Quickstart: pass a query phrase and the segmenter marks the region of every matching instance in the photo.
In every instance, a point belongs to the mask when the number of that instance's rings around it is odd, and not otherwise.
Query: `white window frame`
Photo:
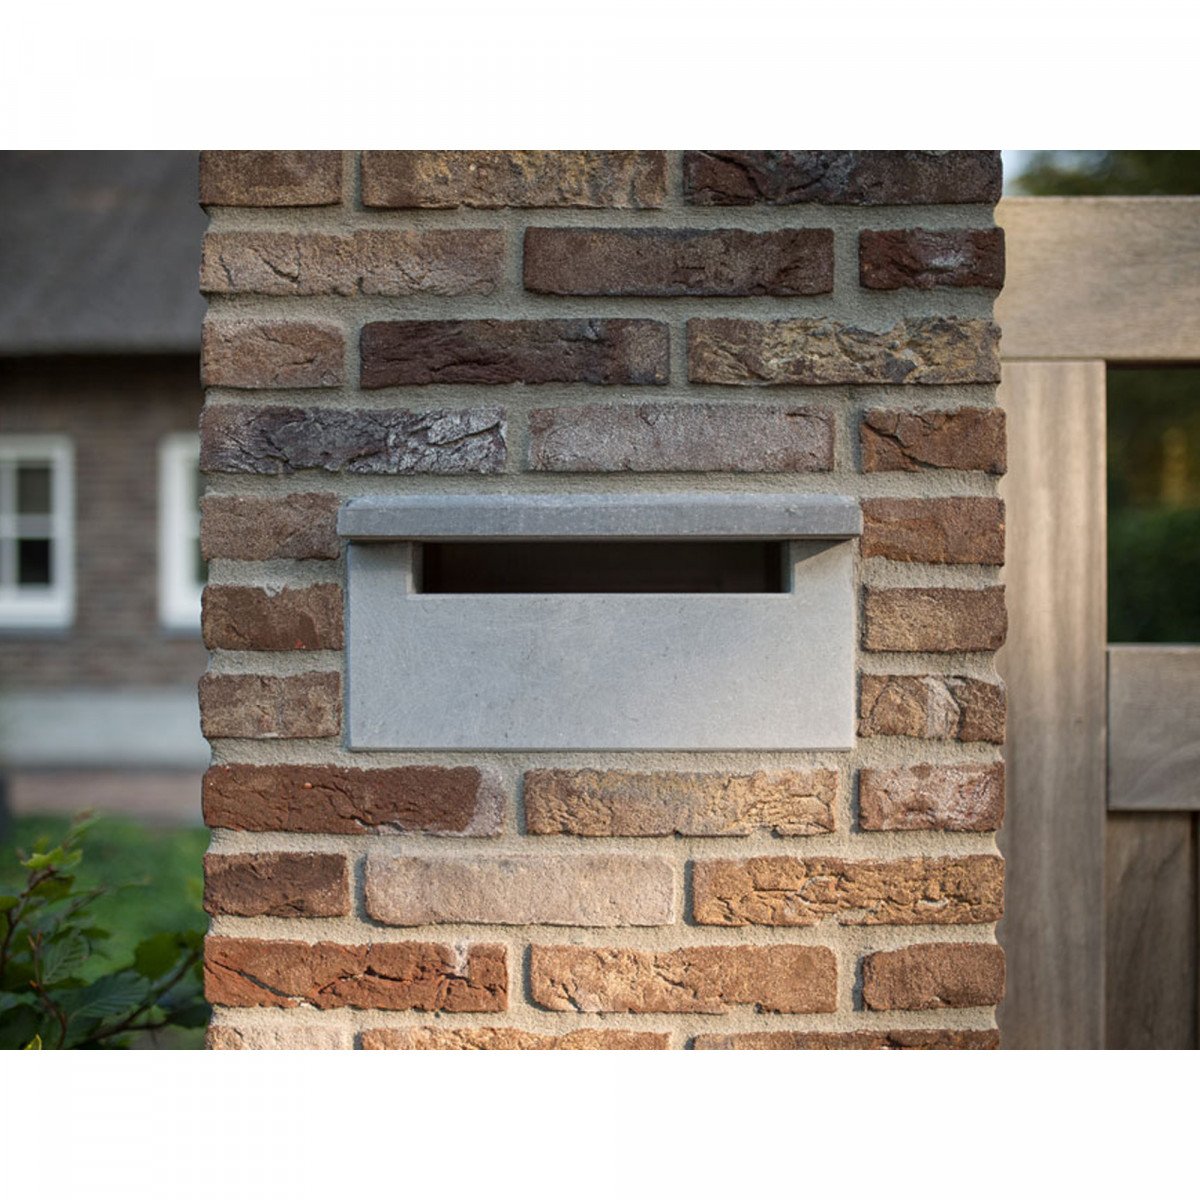
[[[199,537],[199,510],[192,503],[194,480],[199,458],[199,438],[196,434],[178,433],[165,436],[159,444],[158,601],[160,623],[167,628],[179,631],[196,631],[200,625],[202,583],[195,582],[193,544]]]
[[[5,435],[0,435],[0,461],[8,467],[0,476],[0,554],[13,554],[20,519],[16,513],[16,466],[23,461],[35,460],[51,462],[51,512],[45,530],[51,541],[51,571],[53,582],[49,587],[0,583],[0,629],[11,630],[64,629],[73,624],[75,593],[74,564],[74,456],[71,439],[63,435],[42,434]]]

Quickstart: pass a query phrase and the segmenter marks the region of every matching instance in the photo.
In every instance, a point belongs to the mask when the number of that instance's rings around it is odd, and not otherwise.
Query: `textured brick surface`
[[[535,834],[570,834],[584,836],[744,836],[761,829],[785,835],[819,834],[833,831],[839,783],[836,769],[815,768],[790,771],[759,771],[742,775],[719,773],[533,770],[524,775],[524,806],[527,832]]]
[[[207,913],[251,917],[331,917],[347,915],[350,911],[350,878],[347,858],[341,854],[304,852],[258,852],[238,854],[207,854],[204,861],[205,881],[204,906]]]
[[[498,783],[492,776],[472,767],[413,766],[367,769],[293,765],[259,766],[238,764],[210,767],[203,780],[204,821],[212,827],[260,832],[331,833],[349,834],[422,832],[491,837],[499,832],[504,800]]]
[[[264,207],[332,205],[340,203],[342,187],[342,153],[338,151],[205,151],[200,154],[200,201],[202,205]]]
[[[1000,945],[967,943],[949,944],[939,943],[906,947],[898,950],[878,952],[865,956],[862,965],[864,1007],[874,1010],[920,1010],[998,1005],[1003,997],[1005,980],[1005,956]]]
[[[998,1049],[1000,1044],[999,1033],[995,1030],[952,1030],[869,1031],[847,1032],[806,1032],[768,1031],[751,1033],[698,1035],[693,1041],[693,1048],[699,1050],[834,1050],[850,1049],[873,1050],[983,1050]]]
[[[203,324],[201,346],[201,378],[204,386],[240,389],[278,388],[325,388],[339,386],[343,381],[345,342],[342,328],[326,322],[234,319],[212,319]]]
[[[995,650],[1003,645],[1008,630],[1003,587],[990,587],[981,589],[930,588],[869,588],[865,591],[863,615],[863,647],[870,650],[956,652]]]
[[[820,203],[862,205],[973,203],[996,204],[1001,193],[1001,165],[998,151],[691,151],[684,155],[684,194],[688,204],[727,205]]]
[[[561,295],[682,296],[814,295],[833,291],[833,231],[828,229],[791,229],[759,233],[741,230],[587,229],[530,228],[524,238],[524,285],[528,291]]]
[[[870,330],[823,318],[759,321],[731,318],[692,319],[688,323],[688,371],[691,382],[748,386],[784,385],[993,383],[999,381],[999,328],[989,321],[936,317],[905,318],[887,330]]]
[[[828,410],[778,407],[692,404],[686,405],[596,405],[532,410],[530,414],[530,468],[545,471],[653,472],[658,471],[800,472],[831,470],[834,456],[834,420]]]
[[[340,650],[343,645],[343,613],[342,590],[339,584],[317,584],[309,587],[270,589],[244,586],[210,584],[203,590],[202,631],[205,643],[211,649],[246,650]]]
[[[363,151],[361,163],[363,204],[369,208],[494,208],[501,207],[652,208],[662,206],[666,191],[666,162],[664,153],[655,151]]]
[[[829,948],[816,946],[700,946],[668,951],[534,945],[531,950],[530,973],[533,1002],[555,1011],[721,1013],[741,1005],[753,1005],[766,1012],[830,1012],[836,1008],[837,962]]]
[[[860,429],[862,468],[865,472],[894,471],[909,472],[935,468],[1004,474],[1006,467],[1006,432],[1004,411],[997,408],[962,408],[955,410],[917,413],[894,410],[872,410],[864,413]]]
[[[1003,285],[1005,266],[1003,229],[958,229],[942,230],[908,229],[861,232],[859,238],[860,283],[866,288],[888,290],[905,288],[966,287],[999,290]]]
[[[333,672],[310,672],[291,676],[268,676],[253,674],[222,675],[209,673],[200,679],[199,692],[202,733],[208,738],[315,738],[336,736],[341,732],[342,712],[341,676]]]
[[[993,855],[963,857],[909,858],[883,861],[816,858],[761,857],[743,860],[698,860],[693,867],[693,915],[698,924],[725,925],[809,926],[831,917],[846,925],[924,925],[990,923],[1002,916],[1003,860]]]
[[[336,532],[336,518],[341,499],[334,493],[297,493],[275,497],[208,495],[201,498],[201,550],[206,559],[222,558],[255,561],[278,559],[337,559],[341,552],[341,544]]]
[[[350,1030],[320,1025],[289,1024],[282,1027],[249,1025],[239,1026],[222,1023],[209,1027],[206,1037],[206,1049],[215,1050],[353,1050],[353,1036]]]
[[[346,945],[335,943],[246,939],[209,936],[205,948],[205,994],[211,1003],[236,1007],[265,1006],[291,1008],[303,1003],[322,1009],[349,1007],[370,1009],[463,1012],[499,1012],[508,1008],[508,977],[505,947],[490,944],[454,945],[420,942],[401,942]]]
[[[901,675],[864,675],[861,682],[859,736],[891,736],[1003,743],[1005,735],[1006,697],[1003,685],[964,676]]]
[[[535,1033],[519,1029],[490,1027],[463,1029],[443,1029],[431,1027],[405,1029],[376,1029],[363,1031],[360,1047],[365,1050],[665,1050],[669,1044],[669,1034],[613,1029],[579,1029],[560,1034]]]
[[[669,924],[675,917],[676,872],[672,863],[665,858],[606,855],[525,855],[418,858],[376,854],[367,859],[364,902],[369,916],[384,924],[408,926],[445,923],[574,925],[581,926],[652,926]]]
[[[993,831],[999,829],[1003,818],[1005,791],[1004,763],[994,763],[982,766],[925,764],[905,767],[862,769],[859,779],[859,803],[860,825],[865,830]]]
[[[1005,513],[1003,501],[989,497],[955,497],[930,499],[865,499],[862,504],[864,526],[860,546],[863,557],[882,557],[895,561],[935,563],[1003,565],[1005,549]]]
[[[659,321],[615,318],[583,318],[579,319],[390,321],[370,322],[363,327],[360,344],[361,370],[360,383],[363,388],[437,384],[579,383],[637,385],[664,384],[669,378],[668,327]]]
[[[402,409],[333,409],[274,406],[252,407],[224,405],[207,407],[201,419],[201,467],[209,471],[277,475],[307,469],[374,475],[495,473],[503,469],[506,455],[506,422],[503,408],[410,411]]]

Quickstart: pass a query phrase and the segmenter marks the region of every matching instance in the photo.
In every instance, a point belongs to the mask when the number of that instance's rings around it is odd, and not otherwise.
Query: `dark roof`
[[[198,205],[197,154],[190,152],[20,152],[0,152],[0,354],[197,352],[204,304],[198,290],[199,252],[206,219]]]

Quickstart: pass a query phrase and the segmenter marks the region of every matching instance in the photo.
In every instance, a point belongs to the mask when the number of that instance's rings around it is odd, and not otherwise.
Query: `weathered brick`
[[[338,151],[260,151],[205,151],[200,154],[200,204],[207,206],[279,207],[284,206],[320,206],[340,203],[342,190],[342,153]]]
[[[761,857],[743,860],[698,859],[693,867],[693,916],[698,924],[742,927],[747,925],[810,926],[830,917],[845,925],[924,925],[988,923],[998,920],[1003,911],[1003,860],[997,856],[978,855],[958,858],[915,857],[885,861],[818,858]]]
[[[1005,955],[1000,945],[971,943],[939,944],[912,945],[898,950],[876,952],[866,956],[862,963],[862,997],[865,1008],[884,1011],[901,1010],[909,1011],[997,1005],[1003,997],[1005,981]]]
[[[352,295],[405,296],[423,294],[451,296],[492,293],[502,280],[505,254],[504,234],[498,230],[365,230],[350,234],[244,231],[210,232],[203,243],[200,290],[208,294],[247,294],[293,296]]]
[[[981,766],[969,765],[940,766],[928,764],[891,768],[865,768],[860,772],[859,804],[860,826],[865,830],[993,831],[999,829],[1003,819],[1005,783],[1004,764],[998,762]]]
[[[576,926],[659,926],[674,921],[676,876],[673,864],[664,858],[605,855],[589,856],[548,854],[508,856],[405,857],[377,854],[367,858],[364,899],[368,915],[382,924],[409,926],[446,923],[571,925]]]
[[[295,765],[256,766],[240,764],[210,767],[203,780],[204,819],[210,827],[249,831],[357,834],[380,833],[424,833],[493,836],[500,832],[504,801],[498,778],[472,767],[410,766],[374,769]]]
[[[761,829],[784,835],[820,834],[834,831],[839,784],[838,772],[830,767],[783,771],[757,771],[744,775],[713,773],[539,770],[524,773],[524,807],[527,833],[536,834],[571,834],[581,836],[744,836]]]
[[[998,290],[1003,286],[1005,267],[1003,229],[991,228],[934,230],[918,229],[862,231],[859,238],[860,284],[868,289],[889,290],[908,288],[927,290],[938,287],[962,287]]]
[[[320,584],[299,588],[282,587],[276,591],[257,587],[210,584],[204,588],[202,603],[202,631],[205,644],[210,649],[249,650],[341,650],[343,645],[343,608],[341,587],[337,584]]]
[[[207,913],[251,917],[330,917],[347,915],[350,911],[350,879],[347,858],[342,854],[303,852],[264,852],[206,855],[204,862],[205,879],[204,908]]]
[[[200,679],[199,690],[202,733],[208,738],[315,738],[336,736],[341,732],[342,712],[341,678],[337,672],[311,672],[286,676],[269,676],[254,674],[207,674]]]
[[[538,1004],[554,1011],[724,1013],[739,1005],[753,1005],[762,1011],[790,1013],[835,1011],[837,1000],[837,963],[832,951],[822,946],[696,946],[668,951],[536,945],[531,948],[530,975],[532,998]]]
[[[202,554],[208,560],[220,558],[249,561],[262,561],[274,559],[337,559],[342,551],[336,530],[336,518],[341,499],[335,493],[298,493],[273,497],[236,496],[208,494],[201,498],[200,538]]]
[[[666,1050],[669,1044],[669,1034],[612,1029],[579,1029],[557,1034],[547,1034],[506,1027],[447,1029],[435,1027],[421,1027],[402,1029],[374,1029],[363,1031],[360,1047],[365,1050]]]
[[[363,205],[369,208],[496,208],[500,207],[655,208],[663,205],[666,189],[666,155],[656,151],[363,151],[361,163]]]
[[[288,1024],[284,1026],[233,1025],[223,1024],[210,1026],[206,1033],[206,1048],[213,1050],[353,1050],[353,1035],[351,1029],[309,1024]]]
[[[865,499],[862,504],[864,526],[860,546],[863,557],[879,556],[896,561],[935,563],[1003,565],[1005,549],[1005,513],[1003,500],[987,497],[955,497],[922,499]]]
[[[864,413],[860,429],[863,472],[900,471],[918,471],[935,468],[1004,474],[1006,469],[1006,427],[1004,410],[997,408],[962,408],[957,410],[916,412],[893,410],[872,410]]]
[[[209,319],[202,325],[201,376],[203,386],[242,389],[273,388],[277,389],[335,387],[342,384],[345,347],[344,333],[340,327],[327,322],[241,319]]]
[[[669,336],[667,324],[650,320],[613,318],[582,318],[578,319],[387,321],[364,324],[360,342],[362,388],[439,384],[513,384],[576,383],[638,385],[665,384],[669,377]]]
[[[904,318],[885,331],[868,330],[825,318],[800,318],[766,321],[726,318],[688,320],[688,374],[691,382],[743,386],[995,383],[999,381],[999,328],[990,321],[937,316]]]
[[[836,1050],[847,1049],[870,1050],[992,1050],[1000,1047],[998,1030],[908,1030],[897,1031],[817,1032],[764,1031],[755,1033],[699,1035],[693,1039],[692,1049],[701,1050]]]
[[[507,1010],[508,977],[506,947],[492,944],[453,945],[411,942],[392,942],[346,945],[337,943],[264,940],[208,936],[205,947],[205,995],[211,1003],[236,1007],[267,1006],[289,1008],[305,1003],[321,1009],[348,1007],[367,1009],[461,1012],[498,1012]]]
[[[401,409],[353,410],[270,406],[207,405],[201,415],[201,467],[208,471],[278,475],[306,469],[380,475],[497,473],[503,469],[506,455],[506,412],[499,408],[412,411]]]
[[[901,675],[864,675],[861,682],[859,736],[891,736],[1003,743],[1005,736],[1006,696],[1003,685],[963,676]]]
[[[926,588],[867,588],[864,597],[862,646],[867,650],[900,651],[962,652],[996,650],[1003,645],[1008,630],[1003,586],[980,589]]]
[[[829,229],[787,229],[760,233],[742,230],[593,229],[529,228],[524,238],[524,286],[529,291],[559,295],[682,296],[816,295],[833,291],[833,231]]]
[[[670,471],[788,472],[830,471],[834,464],[834,420],[829,410],[779,407],[691,404],[683,405],[599,405],[537,409],[530,412],[530,468],[553,472],[647,472]]]
[[[687,203],[697,205],[786,205],[802,203],[869,205],[932,204],[996,204],[1001,193],[1001,166],[999,153],[994,151],[691,151],[684,154],[684,195]]]

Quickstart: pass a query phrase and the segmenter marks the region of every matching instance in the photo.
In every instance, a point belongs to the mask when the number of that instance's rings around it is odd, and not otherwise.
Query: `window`
[[[199,440],[195,434],[172,434],[162,440],[159,452],[159,615],[163,626],[181,630],[198,629],[200,622],[201,598],[206,572],[199,545]]]
[[[0,436],[0,626],[20,629],[67,628],[73,620],[73,453],[69,438],[50,435]]]

